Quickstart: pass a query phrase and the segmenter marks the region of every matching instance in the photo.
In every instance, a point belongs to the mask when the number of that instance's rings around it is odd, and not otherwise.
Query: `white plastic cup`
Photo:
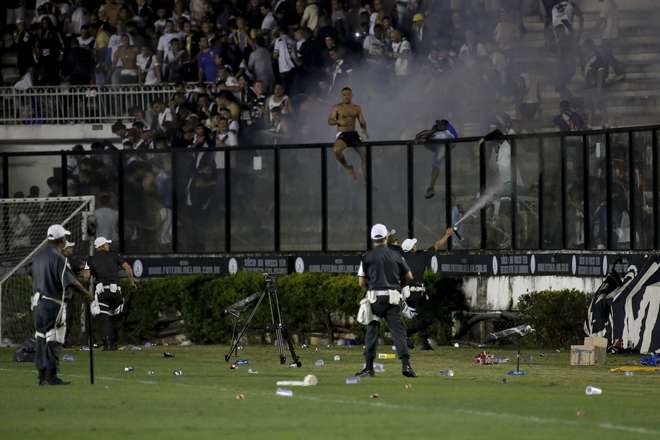
[[[603,394],[603,390],[599,388],[589,385],[588,385],[585,390],[585,394],[590,396],[597,395],[601,395]]]
[[[315,367],[320,368],[324,366],[324,361],[320,359],[315,361]]]

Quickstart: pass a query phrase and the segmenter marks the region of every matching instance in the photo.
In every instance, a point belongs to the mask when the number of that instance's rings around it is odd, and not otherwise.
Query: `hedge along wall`
[[[161,325],[168,320],[180,320],[183,326],[182,332],[195,343],[229,343],[234,319],[224,313],[226,307],[254,293],[261,292],[265,286],[262,274],[241,272],[234,275],[219,278],[205,275],[181,276],[142,280],[137,291],[125,286],[126,313],[123,331],[125,339],[137,342],[151,339],[158,336]],[[362,337],[363,327],[348,318],[356,315],[362,294],[355,275],[340,275],[317,273],[303,273],[277,277],[277,284],[283,320],[292,334],[298,334],[303,342],[310,333],[325,333],[331,341],[341,325],[352,321],[350,330]],[[450,340],[455,312],[461,312],[469,309],[461,287],[461,279],[447,278],[427,271],[425,275],[425,283],[430,300],[423,313],[433,319],[432,334],[440,343]],[[263,334],[270,317],[269,307],[265,298],[253,322],[252,329]],[[240,317],[246,318],[254,303]]]
[[[124,285],[127,302],[123,336],[128,340],[136,342],[157,338],[163,321],[179,320],[182,332],[195,343],[229,343],[234,319],[224,313],[226,307],[254,293],[261,292],[265,286],[262,274],[248,272],[222,277],[204,275],[180,276],[142,280],[138,289],[134,291]],[[338,331],[350,322],[349,330],[362,339],[364,327],[348,319],[356,315],[360,300],[363,296],[355,276],[317,273],[303,273],[277,277],[277,284],[283,320],[292,334],[297,334],[304,342],[311,333],[323,333],[332,341]],[[526,342],[547,347],[566,347],[581,341],[588,298],[584,293],[573,290],[535,292],[523,295],[519,301],[520,323],[532,325],[536,331]],[[420,310],[421,318],[429,321],[431,328],[430,334],[440,345],[452,340],[452,329],[456,320],[460,324],[468,307],[461,285],[462,280],[427,272],[423,277],[429,299],[427,306]],[[265,298],[253,322],[251,334],[264,335],[266,326],[270,321],[269,307]],[[254,303],[242,313],[242,319],[248,315]]]

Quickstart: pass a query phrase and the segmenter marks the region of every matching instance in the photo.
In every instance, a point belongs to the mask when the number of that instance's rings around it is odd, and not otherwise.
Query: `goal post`
[[[30,271],[32,257],[47,244],[46,231],[51,224],[61,224],[71,232],[70,241],[75,243],[75,257],[84,259],[93,253],[94,236],[90,236],[88,228],[93,217],[95,206],[95,196],[80,196],[74,197],[4,199],[0,200],[0,346],[20,343],[33,334],[33,321],[30,306],[32,291],[32,283]],[[71,323],[74,327],[82,322],[80,315],[72,312]]]

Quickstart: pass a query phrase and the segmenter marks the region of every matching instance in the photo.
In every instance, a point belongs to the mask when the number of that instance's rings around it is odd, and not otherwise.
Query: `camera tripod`
[[[247,298],[226,309],[225,313],[232,314],[238,321],[239,308],[244,308],[250,301],[246,300],[258,297],[258,300],[239,333],[233,337],[232,344],[229,351],[225,356],[225,361],[229,361],[232,355],[236,354],[241,339],[246,332],[260,305],[267,295],[270,309],[271,323],[268,327],[269,331],[274,331],[276,335],[276,345],[279,351],[279,360],[282,365],[286,363],[286,352],[285,341],[291,355],[292,361],[298,368],[303,365],[295,351],[293,343],[285,325],[282,322],[277,289],[275,279],[268,274],[264,274],[266,286],[260,294],[254,294]],[[235,331],[237,322],[234,323],[234,329]]]

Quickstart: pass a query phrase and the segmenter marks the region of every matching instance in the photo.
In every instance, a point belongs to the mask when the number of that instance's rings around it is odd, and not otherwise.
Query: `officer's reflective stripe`
[[[43,299],[51,301],[56,303],[60,305],[61,305],[64,303],[60,300],[55,298],[49,297],[42,295],[41,294],[40,299]]]

